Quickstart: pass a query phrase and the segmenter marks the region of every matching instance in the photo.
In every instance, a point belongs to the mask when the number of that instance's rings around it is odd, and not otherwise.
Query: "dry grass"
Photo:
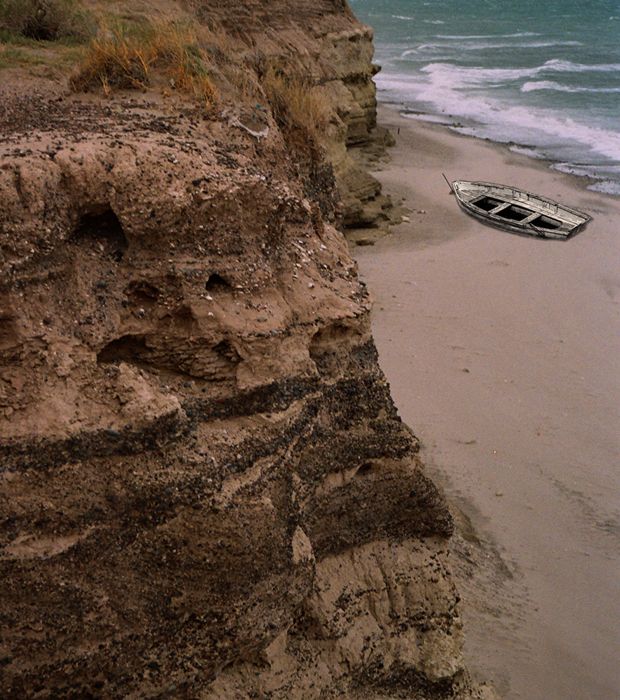
[[[209,106],[216,102],[216,90],[210,78],[204,53],[194,32],[188,27],[172,22],[161,21],[131,32],[123,27],[102,28],[98,37],[91,42],[84,60],[78,71],[71,79],[71,87],[78,92],[101,88],[107,94],[116,89],[146,89],[162,78],[167,82],[166,87],[187,93]]]
[[[327,102],[313,89],[311,84],[300,78],[288,77],[272,69],[265,74],[262,82],[263,88],[271,106],[274,116],[280,127],[290,131],[300,129],[315,139],[327,124],[329,119],[329,108]]]
[[[0,28],[5,38],[23,38],[38,41],[76,40],[82,41],[88,38],[92,33],[93,28],[90,16],[79,4],[76,0],[0,0]]]

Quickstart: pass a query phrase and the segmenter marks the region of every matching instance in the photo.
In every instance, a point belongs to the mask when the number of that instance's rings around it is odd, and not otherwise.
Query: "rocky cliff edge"
[[[351,161],[346,147],[370,139],[375,119],[371,34],[340,0],[246,1],[173,4],[174,9],[212,32],[225,56],[212,66],[219,99],[209,108],[165,91],[74,94],[60,77],[6,70],[0,109],[0,265],[0,617],[0,693],[5,697],[276,698],[483,697],[471,684],[461,656],[461,623],[446,550],[453,524],[444,499],[422,470],[414,435],[398,418],[369,331],[370,302],[338,227],[371,216],[378,189]],[[324,130],[313,146],[275,115],[260,82],[268,70],[307,75],[329,111]]]

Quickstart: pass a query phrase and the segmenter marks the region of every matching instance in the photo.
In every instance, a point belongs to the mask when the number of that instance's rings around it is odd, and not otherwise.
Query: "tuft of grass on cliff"
[[[329,108],[325,100],[314,91],[312,86],[307,80],[294,76],[286,75],[282,72],[270,69],[263,78],[262,85],[271,106],[275,119],[281,127],[287,129],[300,128],[316,137],[327,124],[329,117]]]
[[[145,22],[137,25],[117,24],[110,26],[102,26],[97,36],[90,42],[86,54],[77,71],[70,80],[71,87],[78,92],[101,90],[107,95],[116,90],[136,89],[143,90],[160,84],[165,91],[171,89],[187,94],[210,107],[217,101],[217,93],[210,75],[207,57],[194,30],[187,24],[162,19],[155,22]]]

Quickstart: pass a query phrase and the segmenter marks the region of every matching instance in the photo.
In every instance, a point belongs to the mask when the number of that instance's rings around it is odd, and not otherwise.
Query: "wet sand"
[[[402,416],[423,443],[423,454],[432,476],[442,483],[451,501],[468,515],[497,571],[495,576],[475,566],[481,577],[463,581],[469,663],[484,677],[491,678],[506,698],[526,700],[611,700],[620,696],[620,598],[618,469],[620,456],[620,200],[585,190],[585,183],[495,145],[460,136],[440,127],[406,119],[384,106],[379,121],[393,130],[397,143],[379,176],[386,190],[412,210],[410,220],[374,246],[355,249],[361,272],[375,299],[374,332],[382,364]],[[460,211],[440,172],[452,179],[476,179],[514,184],[591,213],[593,220],[585,230],[569,241],[542,240],[519,236],[487,227]]]

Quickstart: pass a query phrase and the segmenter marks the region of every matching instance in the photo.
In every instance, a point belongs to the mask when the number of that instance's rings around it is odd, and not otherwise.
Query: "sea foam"
[[[582,46],[582,43],[578,41],[541,41],[510,43],[502,41],[464,41],[456,43],[424,43],[419,45],[416,50],[419,52],[430,52],[444,51],[448,48],[457,51],[477,51],[495,49],[525,49],[540,48]]]
[[[620,162],[620,102],[620,45],[616,21],[610,21],[609,3],[589,3],[587,13],[579,0],[562,2],[561,12],[547,3],[509,3],[498,0],[468,0],[467,13],[463,13],[461,0],[352,0],[357,10],[366,7],[376,32],[377,58],[384,68],[377,80],[381,99],[399,103],[422,119],[424,113],[465,133],[506,143],[526,145],[529,153],[557,162],[584,166],[576,172],[598,179],[601,187],[610,192],[613,182],[620,182],[620,172],[608,168]]]
[[[378,83],[384,89],[403,97],[408,96],[408,102],[423,103],[430,112],[450,115],[468,123],[459,130],[472,135],[484,136],[500,142],[514,142],[533,145],[537,148],[554,149],[571,143],[584,147],[595,157],[620,161],[620,133],[598,126],[594,126],[573,116],[562,114],[550,109],[505,103],[487,94],[464,93],[472,84],[494,80],[518,79],[539,69],[473,69],[442,63],[427,65],[422,71],[428,75],[426,80],[405,75],[380,77]]]
[[[596,88],[564,85],[553,81],[530,81],[523,84],[520,88],[522,92],[528,92],[544,90],[550,90],[569,93],[620,93],[620,87],[600,88]]]

